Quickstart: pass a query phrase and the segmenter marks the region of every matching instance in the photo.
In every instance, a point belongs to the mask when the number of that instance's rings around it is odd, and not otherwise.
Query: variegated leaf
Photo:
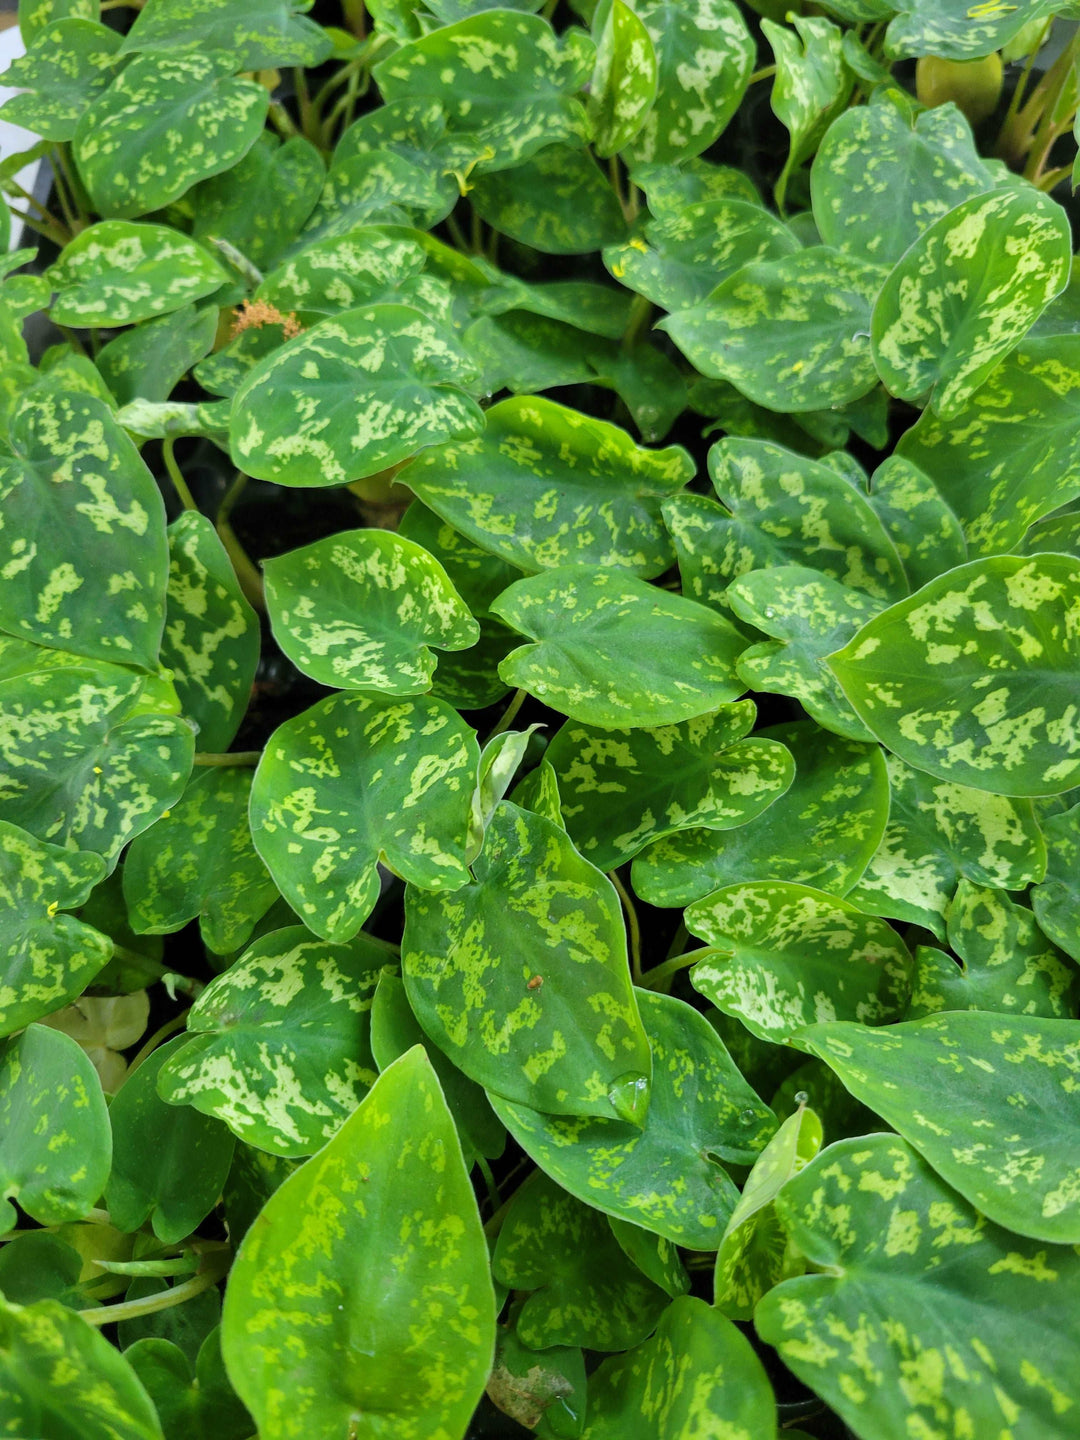
[[[198,184],[186,198],[195,210],[192,232],[194,239],[207,243],[215,237],[227,241],[260,270],[268,270],[282,256],[314,209],[325,180],[325,165],[319,150],[303,136],[294,135],[283,143],[269,131],[264,131],[246,155],[232,169]]]
[[[1080,675],[1080,635],[1075,622],[1080,603],[1080,560],[1050,554],[1028,558],[1004,556],[974,561],[947,573],[871,620],[828,662],[851,704],[870,732],[908,763],[939,777],[1000,794],[1020,796],[1059,794],[1080,782],[1080,745],[1077,740],[1077,680]]]
[[[597,41],[596,61],[589,88],[588,113],[593,132],[593,147],[602,159],[617,154],[633,139],[647,122],[648,114],[657,96],[659,67],[653,42],[642,18],[621,0],[613,0]]]
[[[686,908],[687,929],[707,942],[711,951],[690,972],[693,986],[726,1013],[737,1016],[755,1036],[775,1042],[784,1042],[803,1027],[821,1021],[849,1018],[867,1026],[880,1025],[905,1013],[910,993],[911,956],[895,931],[881,920],[867,916],[842,899],[802,885],[765,881],[740,883],[714,892]]]
[[[1077,1161],[1080,1130],[1080,1036],[1075,1020],[998,1014],[969,1010],[949,1012],[880,1029],[844,1022],[814,1025],[796,1035],[796,1045],[826,1062],[853,1095],[876,1112],[914,1146],[939,1175],[990,1220],[1020,1235],[1060,1245],[1080,1244],[1080,1166]]]
[[[638,1225],[690,1250],[715,1250],[739,1194],[721,1163],[751,1164],[776,1129],[775,1118],[748,1086],[712,1026],[699,1012],[678,999],[639,989],[638,1000],[653,1056],[653,1088],[644,1127],[639,1129],[621,1120],[548,1115],[492,1097],[494,1108],[515,1139],[539,1167],[572,1195],[609,1215]]]
[[[549,1113],[567,1116],[618,1116],[640,1127],[648,1105],[651,1059],[630,979],[620,902],[610,882],[577,854],[565,832],[542,816],[504,801],[493,810],[469,885],[450,894],[427,894],[413,887],[406,892],[406,922],[402,945],[403,974],[412,1008],[423,1028],[460,1069],[494,1095]]]
[[[499,232],[546,254],[586,254],[622,240],[628,225],[611,184],[588,151],[567,143],[547,146],[521,165],[494,173],[479,175],[469,193],[470,202],[483,220]]]
[[[265,935],[202,992],[188,1015],[189,1040],[163,1066],[158,1081],[158,1093],[171,1105],[188,1104],[223,1121],[244,1142],[278,1155],[294,1157],[313,1153],[337,1132],[376,1078],[369,1040],[369,1014],[380,975],[393,964],[393,952],[373,938],[362,934],[347,944],[336,945],[317,939],[299,925]]]
[[[232,56],[235,70],[250,71],[289,66],[319,66],[331,55],[332,41],[323,29],[300,12],[310,8],[306,0],[262,0],[255,8],[244,0],[145,0],[123,43],[124,54],[188,52],[195,50],[223,50]]]
[[[81,116],[93,99],[110,85],[117,67],[117,52],[123,38],[114,31],[92,19],[73,15],[55,21],[40,32],[24,55],[17,56],[3,73],[4,87],[24,92],[7,98],[0,108],[1,118],[54,142],[71,141]]]
[[[403,229],[397,233],[390,227],[360,225],[346,234],[308,244],[278,266],[257,289],[255,297],[286,315],[294,313],[304,325],[313,324],[328,316],[392,298],[402,285],[422,273],[427,259],[423,247]]]
[[[934,481],[905,456],[895,453],[880,464],[871,476],[869,500],[895,545],[911,589],[915,590],[939,575],[964,563],[968,557],[967,543],[959,520],[942,496]]]
[[[787,15],[795,29],[788,29],[768,17],[762,22],[762,29],[775,55],[776,71],[770,99],[772,111],[790,132],[789,153],[777,187],[778,203],[782,201],[790,174],[812,153],[822,130],[850,90],[851,79],[843,58],[843,31],[825,17],[794,14]]]
[[[887,389],[902,398],[918,402],[930,391],[932,408],[943,420],[955,419],[986,378],[1023,337],[1033,322],[1067,283],[1071,265],[1071,231],[1059,204],[1030,188],[1007,188],[965,199],[922,234],[892,269],[875,302],[871,328],[874,364]]]
[[[1075,805],[1065,813],[1048,818],[1043,825],[1048,854],[1045,880],[1031,891],[1032,906],[1040,928],[1074,960],[1080,961],[1080,805]]]
[[[218,328],[218,310],[211,304],[200,310],[190,305],[124,331],[99,351],[95,362],[118,405],[124,407],[139,399],[160,403],[167,401],[178,383],[189,370],[210,352]]]
[[[341,943],[356,935],[379,895],[378,860],[382,858],[403,878],[425,889],[457,889],[468,882],[465,856],[472,789],[480,755],[474,733],[447,705],[425,696],[403,700],[374,695],[346,694],[327,698],[281,726],[269,739],[256,772],[251,799],[251,822],[255,845],[283,894],[309,928],[329,940]]]
[[[972,7],[966,0],[901,0],[898,13],[892,19],[885,36],[885,52],[891,57],[934,55],[962,61],[981,58],[1006,45],[1026,25],[1047,19],[1063,8],[1058,0],[1023,0],[1016,5],[990,4]],[[894,8],[890,2],[887,14]]]
[[[742,171],[733,167],[717,165],[696,157],[682,163],[640,163],[633,165],[633,181],[645,193],[650,213],[658,219],[675,219],[688,206],[719,199],[732,198],[761,206],[761,197],[752,180]]]

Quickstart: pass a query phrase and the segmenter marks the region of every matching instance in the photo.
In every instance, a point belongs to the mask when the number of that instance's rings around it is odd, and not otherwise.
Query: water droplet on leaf
[[[644,1125],[649,1096],[649,1082],[647,1077],[639,1072],[628,1072],[614,1083],[608,1094],[608,1098],[617,1116],[621,1119],[640,1127]]]

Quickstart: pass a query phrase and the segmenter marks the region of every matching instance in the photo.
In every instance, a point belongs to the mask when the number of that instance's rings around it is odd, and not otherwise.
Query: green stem
[[[527,696],[527,692],[523,689],[518,689],[508,704],[499,721],[487,737],[485,743],[506,731],[511,726]]]
[[[229,517],[247,484],[247,476],[239,471],[222,500],[216,517],[215,528],[231,561],[241,589],[248,601],[257,611],[265,613],[266,607],[264,586],[261,574],[246,553],[232,528]]]
[[[67,228],[51,217],[45,218],[48,213],[43,211],[41,217],[37,219],[9,204],[10,213],[26,227],[38,234],[50,240],[62,249],[69,243],[72,237]]]
[[[180,1285],[143,1299],[79,1311],[81,1318],[92,1325],[104,1325],[134,1319],[179,1305],[216,1285],[227,1272],[231,1252],[227,1246],[220,1251],[211,1252],[207,1259],[206,1268]]]
[[[196,1256],[187,1255],[170,1259],[126,1261],[110,1261],[101,1259],[94,1261],[99,1267],[109,1273],[138,1277],[153,1277],[170,1278],[177,1275],[192,1275],[198,1271],[199,1261]]]
[[[773,64],[761,68],[752,73],[748,84],[752,85],[760,81],[770,78],[776,74],[777,66]]]
[[[273,100],[269,106],[268,117],[281,136],[287,140],[295,137],[300,133],[282,104]]]
[[[163,1040],[184,1027],[191,1006],[178,1015],[157,1029],[143,1045],[129,1064],[122,1084],[157,1047]]]
[[[668,983],[673,976],[681,970],[691,966],[710,954],[722,953],[707,945],[672,957],[647,972],[639,982],[643,988],[668,993]]]
[[[477,1155],[476,1164],[481,1173],[492,1209],[493,1213],[497,1213],[501,1203],[501,1198],[490,1165],[484,1156]]]
[[[683,953],[689,937],[688,929],[684,920],[680,922],[673,937],[667,953],[666,960],[676,955]]]
[[[622,350],[627,351],[632,349],[648,326],[653,312],[653,303],[644,295],[635,295],[630,310],[628,320],[621,344]]]
[[[181,472],[175,457],[173,440],[167,437],[162,442],[162,453],[165,466],[178,497],[184,509],[194,511],[198,510],[189,488]]]
[[[633,898],[618,876],[617,871],[608,872],[608,877],[619,896],[625,912],[629,936],[631,969],[632,977],[635,984],[641,984],[642,978],[641,936],[639,922]]]
[[[254,768],[258,764],[263,751],[223,752],[197,752],[193,760],[196,766],[213,767],[239,767]]]
[[[446,217],[445,223],[454,244],[463,252],[469,250],[469,243],[455,215],[451,214]]]
[[[614,155],[609,158],[608,168],[609,179],[627,225],[631,223],[634,217],[631,213],[630,207],[622,186],[622,177],[618,157]]]

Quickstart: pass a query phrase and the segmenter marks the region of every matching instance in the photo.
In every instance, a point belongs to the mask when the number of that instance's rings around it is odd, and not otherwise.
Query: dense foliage
[[[19,190],[15,155],[0,176],[25,247],[7,255],[0,307],[0,1433],[32,1440],[446,1440],[535,1433],[550,1440],[831,1440],[1076,1440],[1080,1425],[1080,323],[1069,217],[1080,5],[956,0],[549,0],[342,0],[144,0],[25,0],[6,116],[37,132],[54,171],[49,203]]]

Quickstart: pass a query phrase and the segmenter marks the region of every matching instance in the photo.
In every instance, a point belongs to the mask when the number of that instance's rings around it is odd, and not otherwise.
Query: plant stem
[[[242,591],[249,602],[256,610],[265,613],[266,608],[264,587],[261,575],[242,547],[232,528],[229,517],[236,503],[246,486],[248,477],[239,470],[222,500],[217,513],[215,528],[231,561]]]
[[[493,1213],[497,1213],[501,1203],[501,1198],[490,1165],[484,1156],[477,1155],[476,1160],[477,1166],[481,1173],[492,1209]]]
[[[153,1277],[170,1278],[177,1275],[190,1275],[197,1272],[199,1263],[197,1257],[190,1255],[168,1259],[152,1260],[118,1261],[96,1260],[96,1264],[108,1273],[140,1277]]]
[[[193,760],[196,766],[211,767],[239,767],[254,768],[258,764],[263,751],[223,752],[197,752]]]
[[[752,73],[748,84],[752,85],[760,81],[770,78],[776,74],[777,66],[773,64],[761,68]]]
[[[634,217],[622,186],[622,177],[618,157],[613,154],[608,161],[608,170],[610,182],[627,224],[631,223]]]
[[[206,1266],[202,1271],[180,1285],[140,1300],[122,1302],[118,1304],[83,1310],[79,1312],[83,1319],[92,1325],[105,1325],[136,1318],[176,1306],[215,1286],[228,1270],[231,1252],[226,1245],[219,1251],[211,1252],[206,1258]]]
[[[185,1010],[155,1031],[143,1045],[129,1064],[122,1085],[163,1040],[184,1027],[191,1006]]]
[[[153,981],[159,980],[164,982],[168,976],[174,989],[195,999],[205,987],[204,983],[192,977],[183,976],[151,957],[146,956],[114,942],[112,958],[120,960],[133,967],[139,969]]]
[[[681,970],[689,967],[710,954],[719,953],[713,947],[703,946],[696,949],[673,956],[647,972],[639,981],[643,988],[668,993],[667,986],[671,978]]]
[[[284,139],[290,139],[295,137],[300,133],[282,104],[278,101],[272,101],[269,107],[268,118]]]
[[[527,692],[523,689],[518,689],[508,704],[499,721],[487,737],[485,744],[508,729],[516,717],[527,696]]]
[[[653,312],[653,303],[644,295],[634,295],[626,327],[620,345],[625,352],[631,350],[639,339],[643,331],[647,328]]]
[[[642,979],[641,938],[640,927],[635,905],[632,897],[614,869],[607,874],[620,898],[625,912],[629,934],[631,971],[634,984],[640,984]]]
[[[189,488],[181,472],[174,453],[174,443],[172,438],[166,437],[162,442],[162,451],[164,463],[177,495],[184,509],[194,511],[198,510]]]
[[[36,207],[42,212],[38,220],[9,204],[10,213],[27,228],[50,240],[62,249],[69,243],[72,237],[69,231],[40,207]]]

